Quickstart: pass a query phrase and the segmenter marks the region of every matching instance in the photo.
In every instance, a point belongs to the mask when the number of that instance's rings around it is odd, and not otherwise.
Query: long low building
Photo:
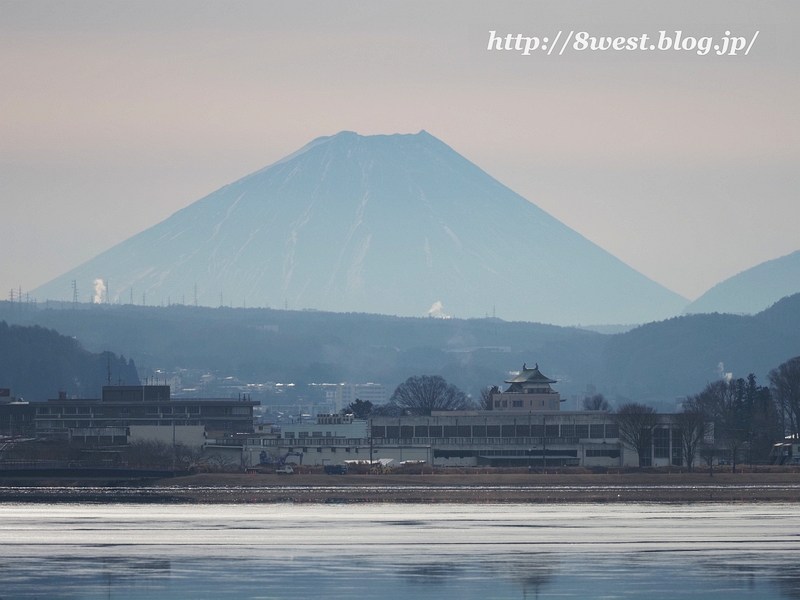
[[[202,425],[208,433],[219,432],[229,433],[253,431],[253,408],[261,403],[247,399],[171,399],[170,386],[103,386],[101,399],[68,399],[64,393],[59,394],[59,398],[35,403],[34,425],[37,433],[61,433],[87,437],[83,431],[101,428],[137,427],[184,427],[195,428]]]
[[[353,419],[352,415],[320,415],[316,422],[285,425],[278,439],[261,440],[260,444],[275,457],[291,453],[302,456],[303,464],[314,465],[337,464],[349,460],[392,459],[397,462],[420,461],[436,466],[498,466],[563,467],[567,466],[604,467],[639,466],[638,454],[621,442],[614,416],[604,411],[509,413],[486,411],[435,412],[429,416],[378,417],[367,420]],[[654,430],[650,457],[644,461],[653,466],[684,465],[679,432],[670,415],[661,415],[661,424]],[[301,462],[300,456],[291,455],[290,462]]]

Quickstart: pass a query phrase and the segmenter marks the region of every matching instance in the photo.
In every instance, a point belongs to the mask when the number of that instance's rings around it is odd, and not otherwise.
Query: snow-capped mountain
[[[441,141],[423,131],[415,135],[360,136],[350,131],[319,138],[274,164],[222,188],[32,292],[37,299],[72,299],[72,279],[85,291],[100,277],[111,280],[110,302],[140,302],[144,293],[147,304],[193,302],[196,285],[198,304],[303,309],[422,316],[484,317],[496,311],[497,318],[565,324],[641,323],[679,314],[688,301],[645,277],[489,176]]]

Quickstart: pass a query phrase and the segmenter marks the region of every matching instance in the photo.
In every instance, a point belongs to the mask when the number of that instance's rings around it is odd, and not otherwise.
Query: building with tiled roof
[[[495,390],[492,394],[492,410],[496,411],[531,412],[538,412],[559,410],[562,400],[558,392],[552,389],[551,385],[558,382],[542,374],[537,364],[533,368],[529,368],[524,363],[522,370],[514,377],[504,382],[510,385],[505,391]]]

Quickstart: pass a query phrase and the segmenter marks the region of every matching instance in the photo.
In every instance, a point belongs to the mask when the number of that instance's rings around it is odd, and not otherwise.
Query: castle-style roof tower
[[[537,364],[532,368],[528,368],[524,363],[522,370],[514,378],[504,381],[510,386],[502,393],[495,387],[492,393],[492,410],[497,411],[533,412],[556,411],[560,409],[561,398],[557,392],[550,386],[558,381],[549,378],[541,373]]]
[[[504,382],[510,384],[505,393],[555,393],[549,385],[557,382],[542,374],[539,369],[537,363],[534,368],[527,368],[526,364],[523,364],[523,368],[517,376]]]

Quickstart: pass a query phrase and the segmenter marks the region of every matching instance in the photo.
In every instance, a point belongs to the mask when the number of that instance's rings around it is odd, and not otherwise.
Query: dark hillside
[[[695,393],[720,376],[720,362],[725,372],[733,373],[735,377],[745,377],[752,372],[764,383],[769,371],[791,357],[800,355],[800,293],[780,301],[758,315],[746,316],[713,313],[684,316],[641,326],[629,332],[608,337],[603,358],[604,372],[603,387],[617,394],[641,401],[665,400],[670,401],[676,397]]]
[[[414,374],[440,374],[474,395],[484,385],[501,384],[511,370],[518,370],[524,362],[539,361],[553,376],[565,379],[565,388],[584,389],[596,372],[603,336],[593,332],[533,323],[512,323],[494,319],[445,319],[392,317],[368,314],[172,306],[160,307],[83,305],[75,309],[51,310],[10,308],[9,303],[0,303],[0,317],[24,324],[39,324],[76,337],[89,349],[120,348],[135,359],[143,377],[155,370],[195,369],[238,378],[242,381],[312,383],[349,381],[356,382],[375,381],[392,387]]]
[[[39,309],[0,302],[0,319],[26,325],[37,324],[77,338],[92,353],[115,347],[135,359],[143,377],[159,369],[169,372],[184,369],[251,382],[335,383],[344,381],[381,383],[391,389],[411,375],[438,374],[475,396],[484,385],[498,385],[524,363],[538,362],[546,374],[559,380],[558,389],[566,398],[583,391],[592,383],[613,402],[629,399],[653,404],[663,411],[674,410],[676,397],[697,393],[722,370],[743,378],[752,371],[764,385],[769,371],[800,352],[800,295],[785,298],[757,316],[714,314],[691,315],[643,325],[623,334],[606,335],[583,330],[523,322],[507,322],[496,319],[467,319],[403,318],[369,314],[173,306],[159,307],[88,305],[62,309]]]
[[[122,382],[130,385],[140,383],[133,360],[127,362],[123,357],[107,352],[96,354],[85,351],[77,340],[38,326],[26,327],[8,324],[0,320],[0,387],[11,387],[12,395],[31,401],[44,400],[55,397],[60,389],[70,396],[87,397],[100,397],[101,387],[107,383],[109,366],[113,383]]]

